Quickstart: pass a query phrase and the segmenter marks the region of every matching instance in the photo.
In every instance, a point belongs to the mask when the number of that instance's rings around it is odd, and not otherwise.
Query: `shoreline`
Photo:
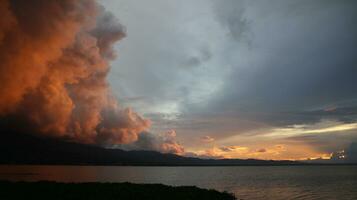
[[[233,194],[226,192],[220,192],[216,190],[199,188],[195,186],[171,186],[160,184],[139,184],[126,182],[120,183],[102,183],[96,182],[74,183],[68,183],[49,181],[26,182],[22,181],[21,182],[5,181],[0,180],[0,196],[4,199],[10,200],[21,199],[74,199],[78,200],[83,199],[97,200],[101,199],[110,200],[132,200],[136,199],[155,200],[165,199],[176,200],[204,200],[236,200],[236,198]]]
[[[85,163],[81,164],[73,163],[74,164],[68,163],[59,164],[55,163],[0,163],[0,166],[95,166],[122,167],[246,167],[269,167],[278,166],[276,167],[283,166],[357,166],[357,163],[309,163],[287,164],[256,164],[234,165],[163,165],[159,164],[155,165],[147,165],[143,164],[133,165],[127,165],[105,164],[97,164]]]

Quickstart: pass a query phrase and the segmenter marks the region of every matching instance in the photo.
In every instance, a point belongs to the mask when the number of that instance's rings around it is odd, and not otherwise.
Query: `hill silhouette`
[[[126,151],[119,149],[109,149],[94,145],[82,144],[49,138],[44,138],[26,134],[7,132],[1,133],[0,148],[0,164],[38,164],[61,165],[120,165],[143,166],[225,166],[248,165],[297,165],[302,163],[291,161],[280,161],[248,159],[204,159],[180,156],[173,154],[165,154],[153,151]]]

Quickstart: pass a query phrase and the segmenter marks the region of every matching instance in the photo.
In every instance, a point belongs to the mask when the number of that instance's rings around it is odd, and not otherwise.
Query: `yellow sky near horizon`
[[[246,159],[251,158],[269,160],[301,160],[322,158],[325,159],[329,159],[333,152],[325,150],[318,145],[313,139],[317,137],[322,138],[327,135],[335,135],[344,134],[355,131],[357,130],[357,123],[345,123],[334,121],[326,120],[313,124],[303,124],[280,128],[263,129],[257,132],[252,133],[240,134],[217,140],[210,136],[206,136],[202,141],[204,148],[187,148],[186,151],[191,152],[204,157],[227,158],[237,158]],[[339,151],[344,149],[335,149]]]

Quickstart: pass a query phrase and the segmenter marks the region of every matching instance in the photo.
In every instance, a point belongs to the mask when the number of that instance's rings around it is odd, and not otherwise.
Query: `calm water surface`
[[[228,167],[142,167],[102,166],[14,166],[0,165],[0,180],[22,180],[26,181],[49,180],[65,182],[123,182],[146,183],[161,183],[169,185],[194,185],[199,187],[216,189],[221,191],[225,190],[234,193],[240,199],[303,199],[343,199],[357,200],[357,166],[268,166],[258,167],[250,166]]]

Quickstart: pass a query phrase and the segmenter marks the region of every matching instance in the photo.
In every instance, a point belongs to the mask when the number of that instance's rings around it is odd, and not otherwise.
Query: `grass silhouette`
[[[232,194],[225,192],[219,192],[215,190],[202,189],[194,186],[182,186],[176,187],[159,184],[144,184],[122,183],[61,183],[44,181],[36,182],[18,182],[0,181],[0,199],[5,200],[21,199],[24,200],[31,199],[72,200],[79,200],[83,199],[88,200],[164,200],[212,200],[235,200],[236,198]]]

